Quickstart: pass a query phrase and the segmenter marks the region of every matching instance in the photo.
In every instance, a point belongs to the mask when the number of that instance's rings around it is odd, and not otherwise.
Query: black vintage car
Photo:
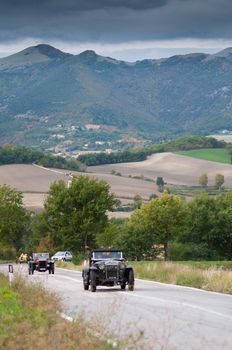
[[[128,290],[133,291],[134,289],[134,272],[132,266],[126,265],[124,259],[122,251],[114,249],[98,249],[91,251],[89,259],[89,267],[85,267],[82,272],[83,281],[84,289],[88,290],[90,285],[91,291],[95,293],[97,286],[104,286],[111,287],[116,285],[120,285],[122,290],[126,289],[126,285],[128,285]]]
[[[28,270],[29,274],[34,274],[34,271],[45,272],[45,271],[49,271],[49,274],[54,274],[55,269],[54,265],[54,261],[50,260],[49,258],[49,254],[47,253],[33,253],[32,259],[29,260],[28,265]]]

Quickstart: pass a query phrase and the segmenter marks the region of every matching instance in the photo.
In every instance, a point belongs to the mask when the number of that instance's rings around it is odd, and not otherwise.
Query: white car
[[[60,251],[58,252],[50,258],[53,260],[56,261],[71,261],[72,259],[72,254],[68,251]]]

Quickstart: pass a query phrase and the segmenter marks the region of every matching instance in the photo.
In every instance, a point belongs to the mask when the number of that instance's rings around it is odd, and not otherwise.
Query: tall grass
[[[186,261],[176,262],[150,261],[132,261],[131,264],[134,268],[136,278],[146,279],[160,282],[193,287],[210,291],[214,291],[228,294],[232,294],[232,261]],[[76,265],[71,262],[57,262],[55,266],[72,270],[82,271],[83,265]]]
[[[55,266],[59,268],[64,268],[69,270],[73,270],[80,271],[82,270],[82,265],[80,264],[77,265],[72,262],[61,261],[57,261],[56,263],[55,261]]]
[[[193,287],[202,289],[210,291],[220,292],[228,294],[232,294],[232,271],[224,269],[221,267],[212,267],[212,262],[205,265],[209,267],[195,267],[193,262],[188,265],[184,265],[180,263],[164,262],[159,261],[155,262],[149,262],[144,261],[140,262],[132,262],[135,270],[135,274],[137,278],[147,279],[160,282]]]
[[[61,311],[60,301],[56,295],[48,292],[41,286],[36,284],[30,285],[26,284],[22,278],[16,278],[11,289],[8,285],[6,278],[0,274],[0,349],[14,350],[16,349],[25,350],[29,350],[33,349],[38,350],[52,350],[56,349],[79,350],[85,349],[96,350],[107,350],[112,349],[111,345],[88,333],[80,320],[70,323],[59,316],[58,312]]]

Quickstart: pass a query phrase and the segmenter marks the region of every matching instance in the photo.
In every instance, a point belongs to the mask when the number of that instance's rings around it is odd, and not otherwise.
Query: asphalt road
[[[136,280],[134,292],[124,291],[117,287],[111,288],[98,287],[96,293],[83,290],[81,273],[63,269],[56,269],[55,274],[41,273],[35,272],[34,276],[28,276],[26,266],[18,265],[15,269],[26,275],[30,281],[43,283],[49,290],[56,291],[61,298],[64,308],[64,314],[75,319],[81,317],[85,319],[88,326],[98,332],[106,330],[112,339],[124,339],[133,344],[132,349],[160,350],[175,349],[182,350],[195,349],[209,350],[232,349],[232,296],[211,292],[206,292],[191,288],[168,285],[150,281]],[[1,265],[0,270],[7,272],[7,266]]]

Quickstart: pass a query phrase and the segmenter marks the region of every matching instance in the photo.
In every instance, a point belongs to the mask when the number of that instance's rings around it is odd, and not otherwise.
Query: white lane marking
[[[218,292],[210,291],[205,290],[187,286],[176,285],[172,284],[164,283],[156,281],[135,278],[135,281],[144,282],[153,284],[158,285],[165,286],[173,288],[182,289],[187,289],[203,293],[214,294],[223,297],[227,297],[231,299],[232,297],[232,295],[227,294]],[[76,270],[67,269],[63,268],[57,268],[57,269],[74,272],[80,274],[81,274],[81,272]]]
[[[156,281],[141,279],[135,279],[135,280],[143,282],[151,283],[153,284],[175,288],[182,289],[187,289],[195,291],[204,293],[213,294],[223,297],[227,297],[232,298],[232,295],[218,292],[210,291],[197,288],[193,287],[177,285],[165,283],[160,282]]]
[[[134,293],[135,292],[130,292],[124,291],[123,293],[119,293],[119,295],[125,295],[125,294],[129,296],[155,301],[155,300],[166,304],[168,303],[179,306],[183,306],[197,310],[205,312],[212,314],[232,320],[232,317],[228,315],[212,310],[191,304],[190,303],[174,301],[172,300],[164,299],[156,297],[146,296]],[[82,283],[82,281],[69,277],[61,275],[59,276],[61,276],[68,279]],[[74,271],[77,272],[79,271]]]
[[[125,292],[121,294],[126,294],[129,296],[145,299],[152,300],[156,300],[163,303],[167,304],[168,303],[173,304],[179,306],[183,306],[197,310],[205,312],[212,314],[232,320],[232,317],[228,315],[222,313],[198,306],[184,302],[181,302],[155,297],[146,296],[137,294],[133,292],[129,292],[125,291]]]
[[[74,281],[79,283],[83,283],[83,282],[75,278],[70,278],[72,277],[65,276],[61,274],[58,274],[60,275],[56,275],[62,277],[66,279]]]
[[[58,267],[55,269],[64,271],[68,272],[66,271],[74,272],[79,274],[83,274],[82,273],[81,271],[73,270],[64,268],[60,268]]]

